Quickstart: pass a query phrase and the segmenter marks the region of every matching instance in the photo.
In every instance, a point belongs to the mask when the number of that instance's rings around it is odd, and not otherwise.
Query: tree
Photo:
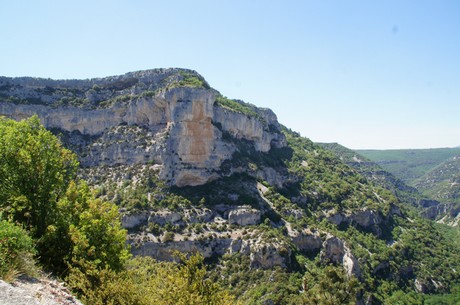
[[[207,273],[203,263],[203,257],[197,253],[187,258],[184,254],[177,253],[181,263],[160,263],[148,257],[137,258],[131,261],[128,265],[128,270],[138,282],[143,282],[145,286],[148,304],[163,305],[175,304],[180,305],[227,305],[238,304],[230,294],[215,283],[206,278]]]
[[[129,252],[126,243],[126,231],[122,229],[117,208],[114,204],[96,200],[85,182],[74,182],[78,165],[76,156],[70,151],[62,147],[60,141],[40,124],[39,117],[35,116],[29,119],[19,122],[8,119],[0,119],[0,213],[9,220],[23,224],[28,230],[36,241],[40,260],[47,268],[64,277],[69,271],[69,267],[78,268],[83,271],[93,269],[100,270],[106,268],[116,271],[120,270],[129,256]]]
[[[308,305],[323,305],[346,304],[355,304],[356,300],[356,296],[359,286],[358,280],[353,276],[348,278],[345,272],[341,266],[328,265],[322,269],[316,268],[307,271],[304,277],[304,283],[303,304]]]
[[[53,270],[62,275],[66,275],[68,271],[79,268],[84,274],[86,270],[99,270],[107,268],[111,270],[118,271],[122,269],[126,260],[130,257],[129,250],[126,244],[126,231],[121,227],[120,216],[117,208],[114,204],[95,199],[88,186],[84,181],[77,182],[71,181],[65,194],[59,201],[57,207],[58,214],[57,221],[49,226],[42,240],[47,246],[40,254],[43,262]]]
[[[36,115],[26,120],[19,122],[10,119],[0,118],[0,211],[8,220],[21,222],[28,228],[33,238],[39,238],[44,235],[48,226],[56,221],[56,208],[58,200],[64,195],[68,184],[75,177],[78,164],[76,157],[72,152],[64,148],[56,137],[42,126]]]

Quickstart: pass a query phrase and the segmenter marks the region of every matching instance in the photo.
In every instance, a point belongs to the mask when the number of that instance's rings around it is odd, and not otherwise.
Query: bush
[[[32,275],[36,272],[32,257],[35,253],[32,239],[28,235],[26,231],[20,227],[12,223],[2,220],[4,221],[0,221],[0,278],[7,281],[10,281],[14,279],[16,275],[23,273],[28,275]]]
[[[60,276],[66,276],[70,266],[84,270],[93,266],[98,270],[107,268],[119,271],[129,256],[129,251],[126,245],[126,231],[122,229],[117,207],[113,204],[95,199],[85,182],[74,182],[78,165],[76,156],[70,151],[62,147],[60,141],[40,124],[39,117],[35,116],[29,119],[19,122],[8,119],[0,119],[0,213],[9,220],[23,224],[35,240],[39,258],[44,267]],[[10,238],[3,240],[5,251],[13,251],[11,256],[3,257],[5,269],[14,262],[21,252],[32,252],[32,242],[20,236],[27,236],[21,231],[10,229],[3,234],[13,234],[15,239]]]
[[[207,273],[203,263],[203,257],[197,253],[186,259],[185,255],[179,254],[180,263],[158,262],[149,257],[137,257],[128,261],[125,270],[118,272],[109,269],[95,270],[88,270],[96,281],[92,281],[86,274],[77,269],[72,270],[69,279],[70,285],[78,288],[81,293],[80,298],[85,304],[152,305],[184,304],[191,305],[238,305],[234,298],[217,284],[207,278]]]
[[[259,119],[260,121],[265,122],[260,116],[254,109],[256,107],[253,107],[248,104],[241,102],[236,101],[223,96],[218,96],[215,101],[215,105],[223,107],[232,111],[247,115],[247,116],[251,117],[255,117]]]
[[[164,243],[171,242],[174,240],[174,235],[176,235],[172,232],[167,232],[164,234],[163,241]]]
[[[58,203],[58,217],[57,222],[49,226],[47,232],[42,239],[47,248],[42,250],[40,254],[45,265],[53,271],[64,277],[69,272],[69,268],[80,268],[85,274],[85,269],[93,267],[98,270],[107,268],[117,271],[123,268],[124,262],[130,257],[129,250],[126,244],[126,231],[121,226],[120,218],[117,207],[113,204],[95,199],[85,182],[80,181],[79,183],[71,182],[65,195]]]
[[[41,125],[38,116],[19,122],[8,119],[0,119],[0,211],[8,220],[25,224],[33,237],[39,239],[45,234],[48,226],[56,221],[56,203],[65,192],[69,181],[75,178],[78,163],[75,155],[63,147],[58,139]]]

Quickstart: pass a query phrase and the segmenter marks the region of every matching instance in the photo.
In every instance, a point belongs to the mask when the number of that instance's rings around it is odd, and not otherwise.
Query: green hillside
[[[421,177],[414,182],[415,187],[431,198],[447,203],[460,202],[460,155],[455,157],[451,158],[439,165]]]
[[[413,185],[414,181],[439,165],[448,159],[458,155],[460,155],[460,148],[436,148],[434,149],[412,149],[390,150],[355,150],[360,154],[382,166],[386,170],[410,185]]]
[[[345,163],[356,170],[370,181],[375,184],[385,189],[389,190],[398,197],[398,199],[405,203],[415,206],[422,197],[417,189],[408,185],[398,177],[391,173],[375,162],[357,152],[343,146],[337,143],[316,143],[319,145],[331,151],[341,159]]]

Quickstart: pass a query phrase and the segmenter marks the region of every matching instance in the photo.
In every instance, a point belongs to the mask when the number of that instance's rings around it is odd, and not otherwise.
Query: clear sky
[[[363,1],[322,0],[310,1],[211,0],[117,1],[80,0],[76,1],[0,0],[0,76],[31,76],[55,78],[90,78],[121,74],[131,71],[155,68],[180,67],[194,69],[204,76],[211,85],[229,98],[236,98],[274,110],[282,124],[317,142],[338,142],[350,148],[409,148],[450,147],[460,145],[460,1],[431,0]]]

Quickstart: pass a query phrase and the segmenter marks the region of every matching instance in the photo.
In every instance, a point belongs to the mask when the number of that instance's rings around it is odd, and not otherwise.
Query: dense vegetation
[[[381,166],[375,162],[361,155],[357,152],[347,148],[337,143],[317,143],[318,145],[331,151],[344,162],[366,178],[370,182],[385,189],[389,190],[399,199],[407,205],[418,206],[420,201],[424,196],[415,188],[406,184],[404,181],[387,171]]]
[[[204,78],[196,73],[192,73],[184,71],[180,71],[179,73],[182,78],[178,83],[173,85],[173,87],[186,87],[199,88],[210,89],[210,85],[206,82]]]
[[[361,266],[363,272],[361,284],[367,292],[374,291],[373,298],[383,301],[389,299],[401,289],[408,298],[412,295],[411,282],[415,278],[425,283],[430,283],[431,279],[440,279],[448,285],[458,281],[458,275],[452,271],[458,269],[458,249],[453,251],[451,241],[430,222],[417,218],[411,209],[406,209],[392,193],[377,186],[372,187],[363,177],[342,163],[333,155],[294,133],[287,131],[286,135],[290,146],[295,151],[292,160],[291,171],[300,172],[305,178],[300,184],[300,190],[309,196],[308,202],[314,202],[313,206],[319,206],[323,209],[354,210],[366,207],[381,211],[382,215],[387,215],[392,206],[399,206],[406,216],[393,215],[385,225],[384,231],[388,233],[381,235],[374,233],[370,234],[358,226],[334,227],[327,223],[315,221],[314,225],[344,239],[351,245],[354,254],[364,262]],[[407,216],[415,219],[408,222]],[[382,265],[390,267],[381,269]],[[406,272],[408,266],[411,272]]]
[[[34,275],[36,271],[33,260],[33,256],[36,252],[32,239],[22,227],[1,219],[0,224],[0,278],[9,281],[13,280],[18,274],[23,273]]]

